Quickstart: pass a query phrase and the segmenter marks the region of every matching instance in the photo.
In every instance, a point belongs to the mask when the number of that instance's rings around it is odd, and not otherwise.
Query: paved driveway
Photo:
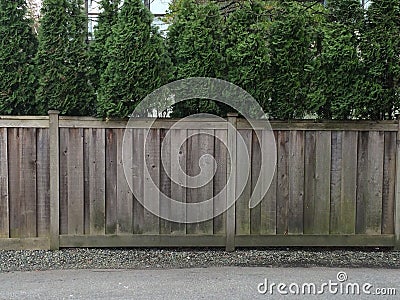
[[[340,299],[344,297],[348,299],[399,299],[400,291],[400,270],[386,269],[351,269],[317,268],[280,268],[248,267],[226,267],[218,268],[214,268],[138,270],[67,270],[24,272],[0,273],[0,299],[7,299],[272,299],[281,299],[283,294],[288,294],[290,299]],[[377,293],[393,293],[396,288],[397,296],[378,296]],[[321,293],[310,297],[309,293]],[[354,294],[359,287],[359,296]]]

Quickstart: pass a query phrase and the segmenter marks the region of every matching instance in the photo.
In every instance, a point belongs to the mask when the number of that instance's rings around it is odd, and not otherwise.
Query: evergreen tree
[[[171,62],[165,48],[164,42],[158,32],[157,28],[152,27],[153,16],[140,0],[125,0],[120,11],[117,22],[113,28],[113,38],[108,40],[106,44],[106,51],[109,59],[108,64],[104,72],[101,76],[97,105],[98,115],[105,117],[118,117],[122,118],[127,116],[134,111],[137,104],[153,91],[168,82],[172,74],[171,67]],[[149,112],[153,109],[149,107]]]
[[[221,78],[223,75],[223,58],[221,52],[221,46],[223,22],[218,5],[210,2],[198,3],[194,0],[182,0],[173,16],[172,24],[169,28],[167,40],[169,53],[176,69],[175,74],[175,79],[182,79],[192,77],[206,77]],[[182,102],[174,106],[172,116],[175,117],[181,117],[198,113],[210,113],[220,115],[224,112],[225,106],[210,100],[204,100],[195,99]]]
[[[109,60],[106,45],[107,41],[112,37],[112,27],[116,24],[118,17],[118,8],[121,0],[101,0],[100,5],[101,12],[98,17],[98,22],[95,28],[94,33],[94,39],[90,45],[89,53],[91,70],[90,71],[91,74],[90,79],[95,91],[99,88],[101,74],[105,71]]]
[[[265,110],[268,110],[268,100],[270,89],[268,78],[270,65],[270,55],[269,46],[266,33],[271,25],[276,9],[273,4],[262,1],[246,2],[236,10],[229,15],[226,21],[225,29],[225,33],[223,37],[223,52],[226,60],[224,74],[227,80],[241,87],[253,96]]]
[[[393,118],[393,113],[399,109],[400,103],[400,37],[400,2],[397,0],[380,0],[372,2],[367,11],[367,20],[365,30],[362,34],[363,40],[361,46],[362,59],[367,70],[367,74],[364,87],[365,99],[362,105],[358,105],[358,113],[362,118],[377,119],[389,119]]]
[[[24,0],[18,0],[12,1],[4,0],[0,0],[0,114],[30,114],[34,113],[34,98],[36,85],[34,61],[34,57],[37,49],[37,40],[32,30],[32,20],[27,18],[27,8]]]
[[[89,115],[93,113],[94,105],[94,95],[93,90],[88,83],[88,54],[86,41],[87,27],[87,22],[86,17],[83,11],[83,4],[82,0],[44,0],[41,12],[42,16],[39,34],[39,49],[36,59],[40,76],[39,79],[39,87],[36,96],[37,105],[40,113],[46,114],[48,109],[58,109],[62,114],[77,115]]]
[[[312,65],[318,49],[316,26],[318,19],[318,14],[314,14],[307,8],[307,4],[301,4],[291,1],[283,1],[279,7],[279,12],[269,28],[267,37],[269,45],[270,57],[270,67],[266,78],[269,82],[270,90],[269,102],[264,105],[268,110],[269,115],[274,118],[283,119],[303,118],[308,112],[310,105],[307,101],[310,88],[312,73]],[[315,10],[319,4],[314,5]]]
[[[346,119],[354,117],[357,106],[361,105],[364,100],[363,87],[365,79],[364,68],[360,56],[359,45],[360,47],[360,33],[362,30],[364,22],[364,11],[358,0],[330,0],[328,3],[327,17],[320,28],[321,38],[320,50],[315,57],[313,67],[313,77],[312,88],[309,93],[310,110],[316,113],[319,118],[328,119]]]

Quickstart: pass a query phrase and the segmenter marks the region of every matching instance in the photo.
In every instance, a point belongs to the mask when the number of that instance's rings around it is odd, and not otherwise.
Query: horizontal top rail
[[[227,121],[223,119],[213,118],[195,118],[173,119],[138,118],[128,123],[128,120],[108,120],[92,117],[59,116],[59,128],[113,128],[117,129],[132,128],[149,128],[149,126],[156,129],[169,129],[173,127],[176,129],[227,129]],[[270,120],[272,130],[304,130],[309,131],[318,130],[336,131],[334,130],[347,131],[391,131],[396,132],[398,129],[398,120],[376,121],[335,121],[305,120],[283,121]],[[49,116],[0,116],[0,128],[49,128]],[[237,119],[237,129],[251,129],[260,130],[265,128],[265,121],[255,120],[251,120],[252,126],[247,120],[242,118]]]
[[[0,116],[0,127],[4,128],[8,127],[15,128],[26,128],[24,127],[33,128],[49,128],[49,117],[47,116]]]

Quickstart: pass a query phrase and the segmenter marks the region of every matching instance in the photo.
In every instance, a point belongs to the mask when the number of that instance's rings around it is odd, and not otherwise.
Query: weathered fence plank
[[[162,152],[160,163],[160,192],[170,198],[171,196],[171,181],[168,175],[171,171],[171,155],[177,155],[177,153],[171,153],[171,138],[169,134],[167,134],[168,131],[164,129],[160,129],[160,141]],[[160,219],[160,234],[172,234],[172,229],[173,223],[168,220]],[[160,201],[160,210],[161,214],[167,216],[169,219],[171,216],[171,206],[169,201]]]
[[[316,217],[315,210],[315,186],[316,182],[315,178],[316,174],[316,131],[306,131],[305,134],[305,175],[304,173],[305,178],[304,211],[304,234],[310,234],[314,233],[315,229],[314,221]]]
[[[68,175],[69,177],[68,170],[68,159],[67,159],[69,148],[69,129],[59,128],[59,136],[60,142],[59,140],[60,150],[59,157],[60,169],[60,198],[59,202],[60,208],[59,206],[60,214],[60,234],[68,234]]]
[[[50,158],[49,135],[49,129],[38,129],[37,132],[37,229],[38,237],[45,237],[49,236],[50,222]]]
[[[267,191],[261,203],[261,227],[260,234],[276,234],[277,210],[277,172],[277,168],[275,165],[274,174],[270,186],[266,188],[266,175],[273,170],[261,170],[261,179],[263,183],[262,190],[267,190]],[[268,151],[275,151],[275,149],[271,150],[272,146],[268,144],[269,142],[266,131],[262,131],[262,142],[261,150],[264,154],[266,159],[270,159],[271,155]],[[274,136],[276,142],[277,140],[278,134],[275,131]]]
[[[96,235],[105,234],[105,156],[105,129],[89,129],[85,133],[85,140],[87,140],[88,149],[89,156],[87,161],[89,178],[88,183],[88,195],[89,199],[87,199],[89,203],[89,226],[90,234]]]
[[[238,142],[237,151],[237,156],[244,159],[238,160],[237,165],[237,186],[244,184],[244,189],[237,199],[236,204],[236,234],[250,234],[250,216],[249,201],[251,194],[251,169],[247,171],[248,165],[246,165],[246,161],[245,157],[248,157],[247,161],[251,163],[252,139],[252,130],[238,130],[238,134],[240,135],[243,140],[244,144]],[[238,135],[238,141],[241,139]]]
[[[7,148],[8,144],[7,132],[7,128],[0,128],[0,238],[8,238],[10,233],[9,232],[9,218],[10,214],[9,205],[9,191],[8,187],[9,181],[9,175],[8,169],[9,165]]]
[[[278,153],[277,166],[277,192],[276,201],[277,209],[276,234],[288,234],[288,220],[289,198],[289,180],[288,176],[289,170],[289,131],[278,131],[277,144]]]
[[[358,133],[354,131],[343,131],[342,154],[341,179],[340,206],[338,211],[331,212],[336,215],[339,220],[338,226],[336,232],[343,234],[354,234],[356,227],[356,210],[357,188],[357,160],[354,158],[357,157],[357,137]]]
[[[13,150],[9,152],[10,162],[14,167],[9,169],[10,179],[10,210],[11,214],[10,227],[10,237],[34,237],[37,235],[36,212],[37,207],[36,202],[36,128],[12,128],[8,137],[9,149]]]
[[[214,201],[214,214],[215,216],[213,226],[214,230],[214,234],[225,234],[226,230],[226,212],[222,212],[220,208],[226,206],[226,198],[227,194],[226,190],[227,180],[227,160],[229,155],[226,148],[227,142],[227,130],[215,130],[214,153],[214,157],[216,161],[216,171],[213,184],[214,189],[213,193],[215,198]]]
[[[83,144],[83,129],[69,129],[67,160],[68,184],[67,188],[68,204],[67,213],[68,211],[68,234],[83,234],[84,230],[84,167]]]
[[[187,130],[171,130],[171,155],[177,157],[177,160],[173,160],[171,163],[171,177],[177,182],[171,182],[171,199],[181,202],[186,203],[186,165],[188,157],[187,148]],[[172,234],[186,234],[186,224],[182,222],[183,223],[174,223],[172,226]],[[186,220],[186,210],[183,206],[179,211],[176,212],[181,220]],[[181,167],[183,173],[178,171]]]
[[[118,166],[117,157],[117,134],[115,129],[106,129],[105,159],[105,176],[106,178],[105,183],[106,187],[105,194],[106,209],[105,213],[106,219],[106,234],[115,234],[117,231],[117,226],[118,222],[117,215],[117,164]]]
[[[304,195],[304,131],[290,131],[289,154],[289,196],[288,219],[288,234],[303,234],[303,217]]]
[[[160,208],[159,204],[160,194],[159,196],[160,178],[160,129],[151,129],[147,137],[145,137],[145,168],[147,168],[148,172],[144,179],[144,198],[145,208],[148,206],[153,207],[154,212],[150,212],[147,208],[144,212],[144,233],[153,234],[158,234],[160,230],[160,221],[158,217]]]
[[[144,178],[143,173],[145,164],[144,155],[144,129],[135,129],[133,132],[133,138],[132,177],[133,175],[132,181],[134,197],[133,202],[133,221],[134,233],[138,234],[142,234],[144,229],[144,209],[143,205],[144,197]]]
[[[133,195],[128,183],[126,176],[132,176],[132,167],[131,169],[132,161],[132,156],[128,155],[128,153],[126,157],[123,157],[122,147],[123,143],[123,138],[127,139],[124,142],[127,148],[131,145],[133,145],[132,140],[132,129],[126,129],[126,131],[117,128],[116,135],[117,151],[116,155],[117,163],[117,197],[116,201],[117,207],[117,218],[118,222],[117,229],[117,233],[122,234],[126,234],[133,233]],[[125,166],[128,174],[125,174],[124,168],[124,164],[128,164]],[[123,150],[129,151],[129,149],[125,149]]]
[[[368,156],[368,169],[367,178],[368,182],[367,189],[368,191],[366,217],[366,233],[371,234],[381,234],[382,216],[382,200],[383,168],[384,146],[384,136],[383,132],[371,131],[369,133]]]
[[[382,234],[394,234],[394,213],[395,189],[396,167],[396,132],[385,132],[384,158],[383,177],[383,188],[382,195],[383,199],[382,204]]]
[[[251,194],[260,198],[261,196],[261,185],[256,190],[256,184],[261,174],[260,174],[262,158],[261,155],[262,155],[261,151],[262,133],[261,131],[253,131],[251,150],[250,154],[251,160],[250,159],[251,165]],[[260,234],[261,230],[261,201],[259,204],[250,210],[250,234]],[[259,136],[260,140],[256,137]]]

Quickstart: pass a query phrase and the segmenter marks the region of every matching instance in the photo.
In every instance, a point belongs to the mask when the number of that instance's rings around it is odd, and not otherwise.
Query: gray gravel
[[[282,267],[342,267],[359,268],[363,267],[372,268],[400,268],[400,251],[394,251],[386,249],[353,249],[349,250],[325,248],[321,249],[306,249],[282,248],[262,250],[246,249],[240,249],[233,252],[226,252],[221,249],[90,249],[83,248],[79,249],[65,249],[57,251],[8,251],[0,250],[0,272],[70,269],[160,269],[206,267],[237,266]]]

